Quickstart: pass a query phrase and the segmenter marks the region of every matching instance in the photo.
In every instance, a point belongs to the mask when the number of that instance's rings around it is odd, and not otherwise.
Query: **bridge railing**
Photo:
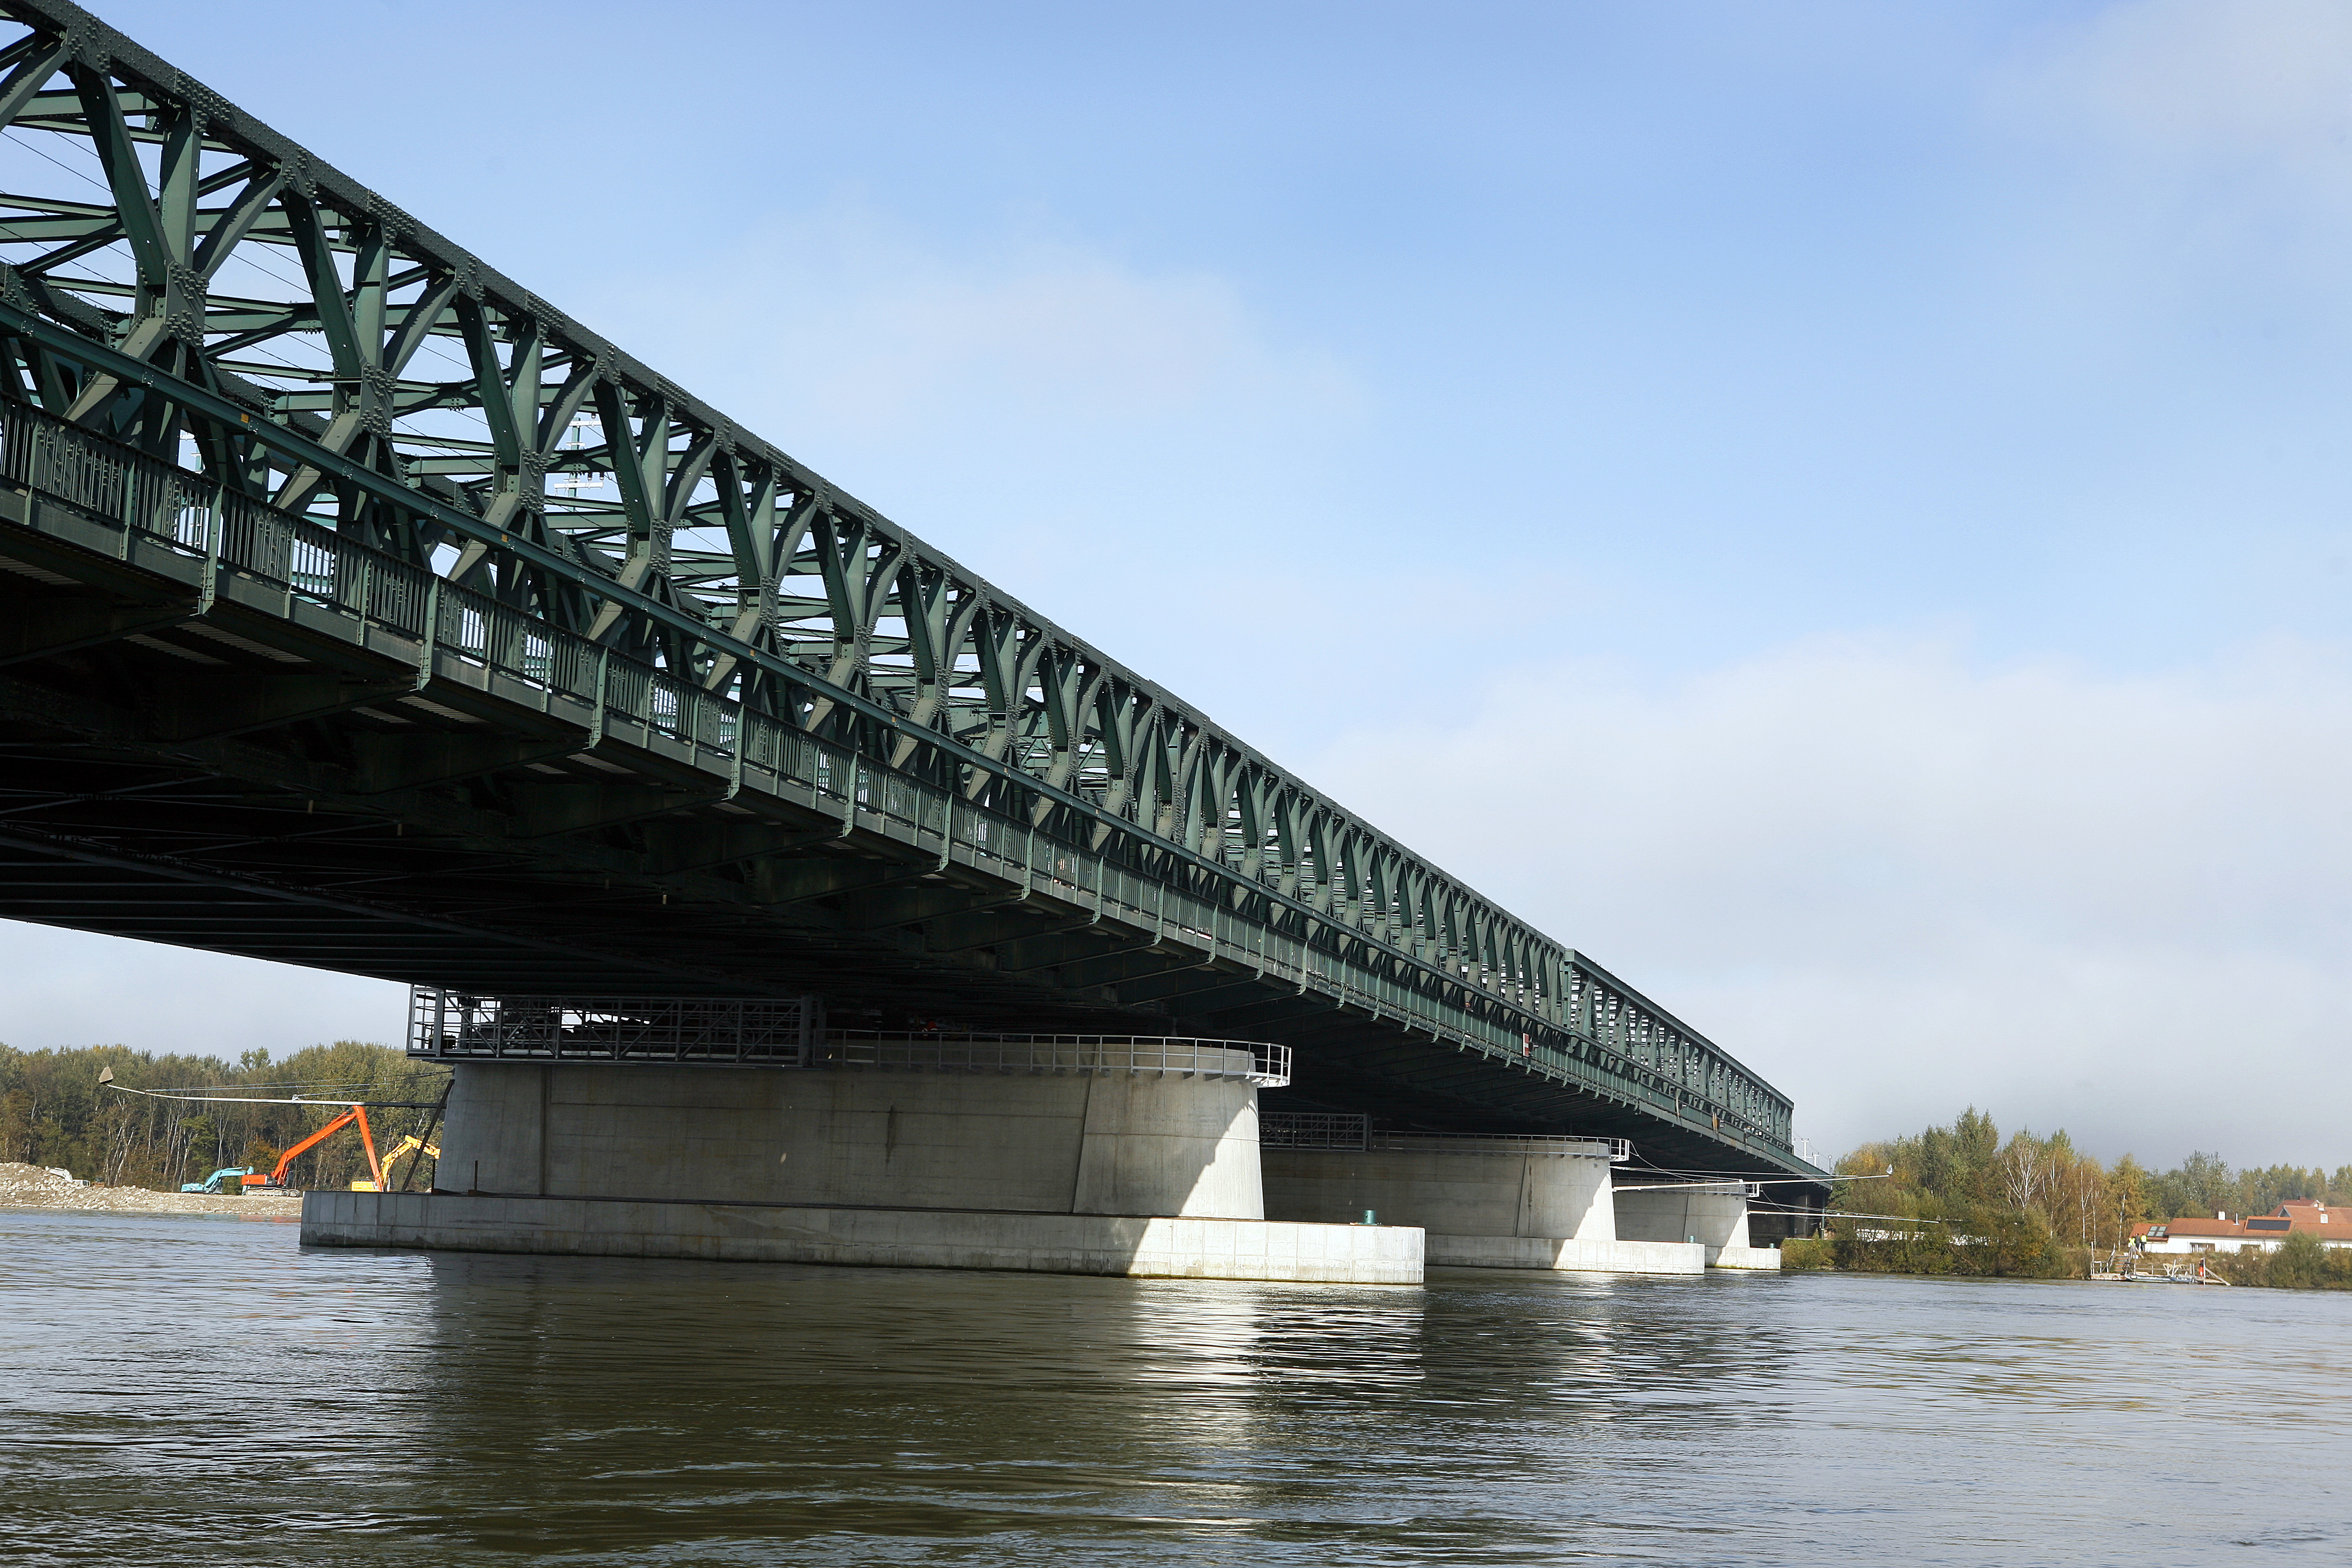
[[[227,570],[312,603],[371,618],[415,637],[424,635],[435,574],[340,534],[331,527],[222,489],[176,466],[13,400],[0,399],[0,479],[120,526],[126,535],[140,534],[189,554],[208,557]]]
[[[1568,1036],[1510,1042],[1507,1031],[1438,1005],[1422,988],[1270,929],[1219,899],[1204,898],[809,734],[784,719],[756,710],[305,518],[212,486],[198,476],[14,400],[0,398],[0,480],[52,497],[121,528],[125,554],[132,533],[304,602],[367,618],[525,689],[567,699],[614,725],[795,784],[827,809],[903,823],[917,844],[962,851],[974,865],[1243,964],[1286,984],[1312,988],[1439,1037],[1470,1038],[1532,1070],[1672,1116],[1697,1115],[1786,1151],[1788,1102],[1760,1097],[1722,1058],[1579,959],[1570,966]]]
[[[434,1060],[710,1065],[848,1068],[913,1072],[1181,1077],[1246,1081],[1262,1088],[1284,1087],[1290,1081],[1292,1055],[1286,1047],[1254,1041],[1170,1037],[829,1030],[814,998],[633,998],[478,994],[421,985],[411,990],[408,1055]]]
[[[810,1052],[810,1065],[929,1072],[1098,1076],[1118,1074],[1244,1080],[1263,1088],[1286,1087],[1291,1078],[1291,1052],[1284,1046],[1229,1039],[1083,1035],[1047,1036],[912,1034],[827,1030]]]
[[[1369,1148],[1371,1132],[1370,1117],[1358,1114],[1315,1112],[1260,1112],[1259,1130],[1261,1146],[1354,1150]]]
[[[1504,1133],[1450,1133],[1375,1129],[1367,1115],[1283,1111],[1260,1113],[1260,1142],[1265,1147],[1325,1150],[1419,1152],[1454,1154],[1513,1153],[1596,1158],[1621,1163],[1632,1158],[1631,1142],[1621,1138]]]
[[[1549,1135],[1390,1131],[1373,1133],[1370,1148],[1454,1154],[1511,1153],[1594,1158],[1622,1163],[1632,1159],[1632,1142],[1621,1138]]]
[[[1762,1197],[1762,1185],[1759,1182],[1738,1179],[1724,1180],[1652,1183],[1634,1184],[1618,1184],[1612,1190],[1619,1193],[1661,1191],[1672,1192],[1689,1195],[1721,1196],[1742,1196],[1752,1200]]]
[[[428,986],[412,987],[407,1054],[436,1060],[712,1064],[794,1067],[804,1065],[821,1012],[806,998],[674,998],[667,999],[478,995]]]

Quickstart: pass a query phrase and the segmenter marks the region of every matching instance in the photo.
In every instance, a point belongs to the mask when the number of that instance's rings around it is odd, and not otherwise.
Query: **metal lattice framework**
[[[0,396],[8,409],[9,475],[53,495],[80,486],[104,511],[143,483],[199,551],[274,551],[288,591],[350,605],[352,562],[373,563],[356,608],[558,689],[593,679],[599,725],[616,680],[715,752],[782,731],[937,795],[983,818],[1023,827],[1381,979],[1381,996],[1430,999],[1475,1020],[1479,1048],[1636,1080],[1785,1150],[1789,1100],[1638,994],[1329,801],[1171,695],[1058,627],[79,7],[51,0],[0,0],[18,35],[0,46]]]
[[[779,1067],[930,1073],[1185,1077],[1244,1080],[1263,1088],[1283,1088],[1290,1081],[1291,1052],[1282,1046],[1235,1040],[1100,1035],[900,1034],[827,1028],[816,998],[617,998],[479,996],[418,985],[411,991],[408,1055],[435,1061],[586,1062],[605,1065]]]
[[[1625,1139],[1491,1133],[1449,1134],[1375,1128],[1370,1116],[1328,1113],[1266,1111],[1258,1119],[1262,1147],[1351,1152],[1410,1152],[1449,1154],[1519,1154],[1602,1159],[1621,1164],[1633,1159],[1633,1145]]]

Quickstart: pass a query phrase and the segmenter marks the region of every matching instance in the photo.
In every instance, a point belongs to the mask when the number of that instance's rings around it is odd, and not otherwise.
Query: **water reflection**
[[[1012,1534],[1169,1534],[1241,1528],[1282,1482],[1258,1456],[1288,1446],[1298,1404],[1352,1405],[1409,1398],[1422,1380],[1422,1291],[1024,1277],[442,1256],[428,1258],[435,1387],[427,1444],[458,1477],[527,1478],[475,1543],[488,1548],[551,1548],[591,1538],[612,1551],[644,1550],[712,1532],[784,1541],[834,1533],[976,1540]]]
[[[2342,1300],[2268,1293],[1737,1277],[1686,1280],[1442,1272],[1420,1290],[302,1250],[287,1230],[232,1222],[0,1213],[0,1547],[38,1562],[172,1563],[972,1563],[1886,1562],[2074,1562],[2161,1561],[2259,1552],[2263,1562],[2337,1561],[2349,1541],[2325,1481],[2282,1489],[2280,1476],[2330,1474],[2351,1433]],[[2126,1547],[2108,1526],[2158,1496],[2210,1500],[2203,1520]]]

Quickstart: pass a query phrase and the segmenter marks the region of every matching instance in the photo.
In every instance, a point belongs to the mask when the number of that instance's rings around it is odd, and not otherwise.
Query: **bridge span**
[[[413,1049],[453,1058],[483,1141],[517,1086],[646,1068],[588,1023],[790,1005],[801,1056],[727,1092],[769,1096],[826,1040],[1116,1039],[1129,1079],[1171,1039],[1282,1050],[1286,1126],[1353,1127],[1357,1142],[1309,1144],[1362,1173],[1315,1190],[1415,1192],[1401,1170],[1433,1154],[1383,1139],[1580,1139],[1664,1175],[1759,1182],[1818,1207],[1820,1173],[1793,1151],[1790,1099],[1662,1006],[1340,807],[1169,692],[1049,621],[80,8],[55,0],[0,0],[0,915],[409,982],[491,1016],[572,1018],[536,1046],[484,1049],[480,1029],[419,1034]],[[1262,1072],[1179,1079],[1246,1085],[1252,1140]],[[1045,1045],[1017,1072],[1079,1078]],[[664,1081],[723,1064],[672,1058]]]

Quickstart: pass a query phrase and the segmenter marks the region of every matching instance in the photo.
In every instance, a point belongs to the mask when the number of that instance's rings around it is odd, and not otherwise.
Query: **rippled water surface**
[[[1693,1280],[1442,1271],[1424,1288],[1344,1288],[300,1249],[290,1224],[0,1212],[0,1557],[68,1563],[2352,1563],[2352,1299],[2255,1290],[1725,1275]]]

